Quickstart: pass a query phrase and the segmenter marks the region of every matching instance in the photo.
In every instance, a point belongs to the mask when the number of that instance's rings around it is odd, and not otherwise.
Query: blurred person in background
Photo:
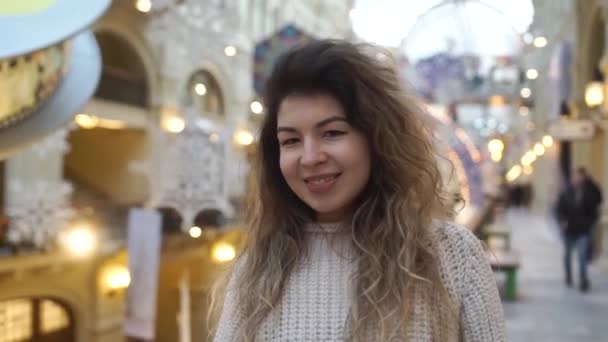
[[[265,103],[268,109],[262,125],[254,170],[254,187],[250,193],[248,240],[230,275],[216,289],[212,303],[223,303],[215,338],[215,342],[254,341],[278,342],[291,341],[506,341],[504,316],[494,277],[480,243],[470,231],[447,221],[451,217],[452,205],[445,191],[431,138],[433,134],[422,123],[424,112],[403,89],[392,63],[376,59],[373,47],[338,41],[321,40],[296,48],[279,59],[267,84]]]
[[[562,232],[565,248],[564,262],[565,268],[565,281],[568,286],[572,286],[572,251],[576,248],[579,267],[579,287],[581,291],[585,292],[590,289],[590,283],[588,275],[587,268],[592,252],[591,250],[593,229],[597,224],[599,217],[599,208],[602,201],[602,194],[600,188],[588,174],[584,168],[580,167],[571,175],[570,183],[560,195],[557,207],[557,215]]]

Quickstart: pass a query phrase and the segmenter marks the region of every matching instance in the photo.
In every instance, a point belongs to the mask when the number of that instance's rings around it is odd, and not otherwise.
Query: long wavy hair
[[[344,108],[349,123],[364,134],[370,144],[372,168],[368,184],[360,196],[344,233],[350,236],[356,266],[352,279],[354,288],[351,311],[346,334],[349,341],[368,341],[371,332],[375,340],[385,340],[407,334],[407,325],[412,319],[414,303],[421,299],[432,308],[445,307],[455,308],[441,279],[431,226],[433,220],[451,215],[451,207],[444,190],[430,131],[423,122],[423,113],[416,100],[404,90],[393,63],[376,57],[377,47],[323,39],[299,47],[282,56],[275,66],[265,90],[266,115],[261,128],[259,143],[253,165],[247,218],[248,230],[242,257],[236,262],[239,271],[234,273],[237,286],[234,294],[241,310],[239,341],[253,341],[259,326],[280,301],[290,273],[305,253],[307,241],[304,226],[315,220],[314,211],[295,195],[284,180],[279,164],[279,146],[277,138],[277,117],[280,104],[289,95],[327,94],[335,97]],[[455,310],[434,310],[429,323],[435,341],[445,341],[446,326],[457,318]],[[222,295],[216,292],[214,303]]]

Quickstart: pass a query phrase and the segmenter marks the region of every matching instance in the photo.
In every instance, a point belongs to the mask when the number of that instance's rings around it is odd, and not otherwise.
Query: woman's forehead
[[[346,117],[343,109],[341,105],[333,96],[321,94],[322,95],[291,95],[285,98],[281,103],[279,107],[277,123],[279,126],[284,123],[298,124],[299,123],[306,123],[325,120],[330,117]]]

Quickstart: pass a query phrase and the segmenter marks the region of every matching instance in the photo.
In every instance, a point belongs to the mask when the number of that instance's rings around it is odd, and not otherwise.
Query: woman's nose
[[[305,166],[313,166],[323,162],[327,160],[327,156],[322,147],[318,142],[314,141],[305,141],[300,163]]]

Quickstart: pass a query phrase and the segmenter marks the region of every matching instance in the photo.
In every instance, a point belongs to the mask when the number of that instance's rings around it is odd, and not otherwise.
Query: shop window
[[[32,318],[33,304],[31,300],[23,299],[18,299],[14,300],[9,300],[0,302],[0,342],[17,342],[29,340],[33,335],[33,322]]]
[[[60,305],[53,301],[49,300],[42,300],[40,306],[40,320],[41,326],[40,326],[42,334],[46,334],[62,330],[69,326],[70,322],[69,316],[64,308]]]
[[[0,301],[0,342],[74,342],[74,330],[72,318],[67,308],[59,302],[50,299],[40,298],[23,298]]]

